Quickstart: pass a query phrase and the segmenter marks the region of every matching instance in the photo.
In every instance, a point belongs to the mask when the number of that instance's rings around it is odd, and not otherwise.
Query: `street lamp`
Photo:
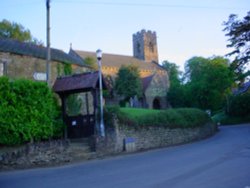
[[[99,48],[96,52],[97,59],[98,63],[99,73],[99,87],[100,93],[99,91],[100,95],[100,133],[102,137],[105,137],[105,131],[103,117],[103,96],[102,81],[102,69],[101,62],[102,56],[102,52]]]

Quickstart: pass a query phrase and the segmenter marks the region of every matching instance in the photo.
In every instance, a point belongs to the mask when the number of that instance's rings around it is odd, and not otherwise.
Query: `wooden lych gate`
[[[91,72],[89,73],[85,73],[62,77],[57,78],[53,87],[54,92],[56,92],[60,96],[62,104],[62,111],[64,123],[68,126],[65,131],[65,138],[79,138],[88,137],[94,135],[96,131],[96,119],[98,109],[99,97],[99,79],[98,72]],[[103,89],[106,89],[106,85],[103,79]]]

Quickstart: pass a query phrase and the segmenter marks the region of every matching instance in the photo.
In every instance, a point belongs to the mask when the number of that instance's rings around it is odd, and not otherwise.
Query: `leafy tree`
[[[221,57],[204,58],[202,57],[194,57],[188,60],[185,67],[186,71],[185,75],[187,82],[185,85],[185,93],[188,105],[199,108],[204,109],[218,110],[218,109],[222,108],[225,102],[227,94],[228,94],[233,83],[233,75],[229,68],[229,61]]]
[[[180,84],[181,82],[181,81],[180,77],[182,73],[179,69],[179,65],[178,67],[175,63],[168,62],[170,61],[165,60],[164,62],[163,60],[162,66],[165,70],[166,69],[169,75],[169,79],[171,84]]]
[[[140,79],[138,67],[131,65],[127,65],[129,66],[121,66],[118,72],[118,75],[115,81],[115,90],[117,94],[123,97],[125,101],[128,101],[130,97],[138,96],[136,97],[140,98],[142,95],[142,86],[141,79]]]
[[[172,107],[181,107],[185,106],[184,101],[183,95],[184,93],[184,87],[181,82],[181,78],[180,77],[182,73],[179,69],[179,67],[174,63],[172,63],[168,61],[163,61],[162,66],[165,70],[166,69],[169,75],[170,86],[169,90],[167,94],[167,99],[170,103]]]
[[[98,70],[98,66],[95,59],[92,57],[86,57],[84,60],[85,63],[89,66],[95,70]]]
[[[12,23],[9,21],[5,19],[3,19],[0,23],[0,38],[11,39],[15,39],[22,42],[32,42],[39,45],[43,45],[43,43],[37,39],[33,37],[32,38],[31,32],[27,29],[26,29],[20,24],[13,22]]]
[[[236,74],[236,80],[243,81],[245,77],[250,75],[250,71],[246,72],[243,70],[245,70],[245,66],[249,63],[250,57],[250,12],[248,12],[246,16],[241,20],[238,19],[237,15],[234,14],[230,15],[228,21],[223,23],[224,27],[225,25],[224,31],[227,32],[226,35],[229,39],[228,41],[230,42],[227,46],[235,49],[230,53],[227,55],[231,56],[235,56],[235,58],[231,65],[232,71],[233,69]]]
[[[73,72],[71,64],[65,63],[63,65],[63,69],[64,75],[71,75]]]

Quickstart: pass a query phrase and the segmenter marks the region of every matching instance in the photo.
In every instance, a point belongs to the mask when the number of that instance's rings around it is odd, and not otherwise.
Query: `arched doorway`
[[[161,109],[161,104],[159,99],[157,98],[156,97],[153,101],[153,109]]]

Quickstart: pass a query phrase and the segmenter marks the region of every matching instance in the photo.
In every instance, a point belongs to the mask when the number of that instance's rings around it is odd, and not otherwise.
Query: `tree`
[[[166,71],[167,69],[167,71],[169,75],[169,79],[171,84],[180,84],[181,82],[181,81],[180,77],[182,73],[179,69],[179,65],[178,67],[175,63],[168,62],[170,61],[165,60],[164,62],[163,60],[162,66]]]
[[[15,39],[22,42],[32,42],[39,45],[43,45],[43,43],[37,39],[33,37],[32,38],[31,32],[27,29],[26,29],[20,24],[13,22],[11,23],[10,21],[3,19],[0,23],[0,38],[9,39]]]
[[[189,105],[203,109],[217,110],[222,108],[226,100],[226,97],[230,91],[231,87],[233,83],[233,76],[232,72],[229,68],[229,60],[222,57],[202,58],[204,57],[194,57],[187,61],[185,67],[186,71],[185,75],[187,82],[184,87],[186,87],[185,94],[187,97]]]
[[[84,60],[85,63],[93,69],[96,70],[98,70],[98,67],[96,61],[93,57],[86,57]]]
[[[167,99],[170,103],[172,107],[181,107],[185,106],[184,101],[184,97],[183,99],[184,93],[184,87],[181,82],[181,78],[180,78],[182,73],[179,69],[179,67],[174,63],[169,62],[169,61],[165,60],[162,64],[162,67],[167,70],[169,76],[170,86],[169,90],[167,94]]]
[[[138,67],[132,65],[124,66],[125,65],[121,66],[118,72],[118,75],[115,81],[115,90],[117,94],[123,97],[125,101],[128,101],[130,98],[131,97],[137,96],[139,99],[142,95],[142,86],[141,79],[140,79]]]
[[[226,55],[230,56],[234,56],[235,58],[230,67],[236,74],[236,80],[243,81],[245,77],[249,76],[250,75],[250,71],[245,72],[245,68],[248,63],[249,63],[250,57],[250,12],[248,12],[246,16],[241,20],[238,19],[237,15],[234,14],[230,15],[228,21],[223,23],[225,27],[223,31],[227,32],[225,36],[229,37],[228,41],[231,42],[226,46],[235,49],[230,53]]]

